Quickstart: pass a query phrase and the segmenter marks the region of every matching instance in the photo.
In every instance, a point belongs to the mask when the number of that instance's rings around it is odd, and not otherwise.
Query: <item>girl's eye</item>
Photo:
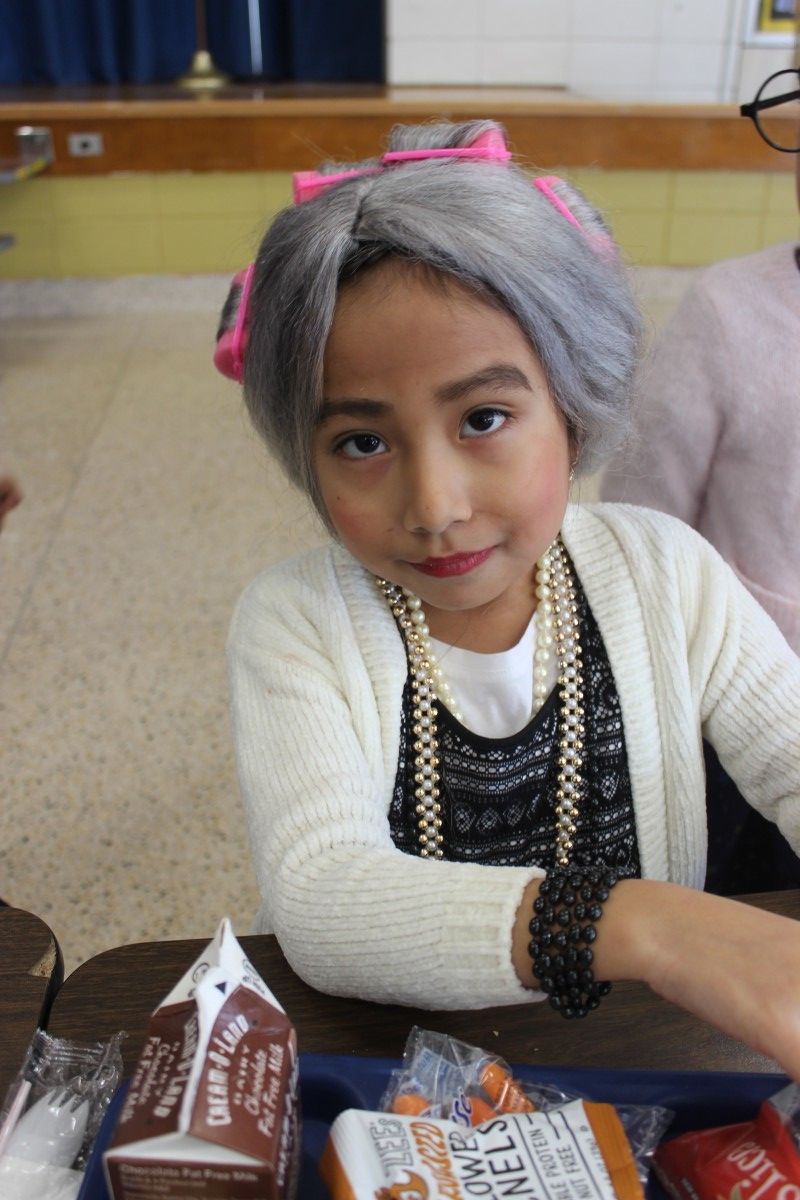
[[[347,438],[338,444],[336,450],[345,457],[351,459],[360,459],[373,457],[383,449],[384,443],[377,435],[366,433],[360,433]]]
[[[499,430],[508,418],[508,413],[494,408],[483,408],[474,411],[467,416],[462,427],[462,434],[468,437],[479,436]]]

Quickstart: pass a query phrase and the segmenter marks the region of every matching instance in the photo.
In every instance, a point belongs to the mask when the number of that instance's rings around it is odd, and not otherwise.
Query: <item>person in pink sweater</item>
[[[680,517],[712,542],[776,622],[796,652],[800,652],[800,277],[796,246],[785,242],[746,257],[721,262],[702,272],[662,333],[640,381],[642,408],[634,443],[603,477],[602,498],[640,504]]]
[[[723,261],[701,272],[659,337],[640,378],[641,409],[632,443],[603,476],[601,498],[651,507],[684,519],[715,546],[784,634],[795,653],[800,653],[800,276],[800,246],[784,242],[748,256]],[[707,747],[710,846],[708,888],[727,893],[800,885],[797,863],[780,834],[753,814]],[[796,155],[798,202],[800,206],[800,128],[775,112],[800,101],[800,70],[782,71],[765,82],[752,105],[742,105],[742,114],[752,118],[762,136],[776,149]]]

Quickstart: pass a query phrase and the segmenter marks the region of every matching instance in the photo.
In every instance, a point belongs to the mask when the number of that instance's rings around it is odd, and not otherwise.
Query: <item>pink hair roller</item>
[[[593,250],[602,257],[613,258],[616,253],[615,245],[612,238],[605,234],[590,232],[584,228],[562,199],[553,190],[553,184],[560,184],[564,182],[559,176],[543,176],[533,179],[533,185],[548,201],[559,214],[576,227],[592,246]]]
[[[237,273],[234,277],[232,286],[240,283],[242,288],[235,323],[232,329],[226,330],[217,342],[213,360],[215,366],[222,374],[240,384],[243,382],[244,368],[244,356],[247,344],[249,319],[249,301],[254,276],[255,264],[251,263],[244,272]]]
[[[437,159],[461,159],[475,161],[508,162],[512,156],[506,145],[502,134],[497,130],[489,130],[482,134],[469,146],[445,148],[437,148],[387,152],[381,158],[379,164],[326,175],[316,171],[294,173],[293,178],[293,194],[295,203],[300,204],[313,199],[335,185],[350,180],[380,173],[391,166],[407,162]]]

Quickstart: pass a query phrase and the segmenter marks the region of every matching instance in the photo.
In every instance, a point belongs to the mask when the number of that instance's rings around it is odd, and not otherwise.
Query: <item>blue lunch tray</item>
[[[674,1110],[675,1117],[665,1136],[669,1138],[686,1131],[739,1122],[753,1118],[762,1102],[789,1082],[785,1076],[773,1074],[655,1071],[513,1066],[514,1076],[522,1080],[551,1083],[591,1099],[617,1104],[655,1104]],[[300,1054],[300,1076],[302,1119],[302,1154],[298,1200],[331,1200],[316,1169],[332,1122],[338,1114],[349,1107],[376,1110],[392,1069],[402,1066],[399,1059],[313,1054]],[[108,1143],[125,1093],[124,1083],[115,1095],[99,1131],[77,1200],[110,1200],[103,1175],[102,1154]],[[648,1200],[666,1200],[666,1194],[655,1179],[650,1179],[647,1189]]]

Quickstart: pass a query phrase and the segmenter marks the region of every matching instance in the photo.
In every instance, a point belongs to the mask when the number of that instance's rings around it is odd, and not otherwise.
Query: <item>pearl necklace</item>
[[[569,863],[581,795],[584,724],[582,665],[575,588],[571,568],[560,539],[556,539],[535,566],[535,589],[538,602],[535,616],[537,633],[534,660],[533,713],[538,712],[547,696],[548,666],[554,644],[557,658],[560,706],[559,729],[558,787],[556,797],[556,864],[564,866]],[[463,720],[430,644],[430,633],[420,599],[409,590],[377,577],[376,584],[386,598],[405,640],[412,690],[416,813],[418,818],[420,857],[443,858],[443,841],[439,782],[438,704],[445,704],[458,720]]]

